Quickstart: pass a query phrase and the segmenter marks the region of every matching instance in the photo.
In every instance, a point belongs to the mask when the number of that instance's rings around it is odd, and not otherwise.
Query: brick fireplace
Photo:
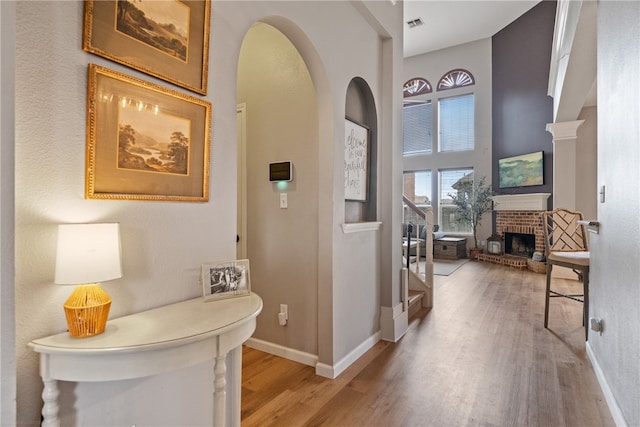
[[[500,210],[496,212],[496,234],[504,238],[505,233],[531,234],[535,236],[535,251],[544,253],[544,237],[542,225],[542,211],[508,210]]]
[[[531,235],[535,236],[535,242],[533,250],[536,252],[544,253],[544,236],[542,214],[548,209],[548,205],[547,201],[550,195],[549,193],[536,193],[532,194],[504,195],[493,196],[494,208],[496,212],[496,225],[495,234],[503,238],[503,251],[505,248],[504,236],[508,233],[515,233],[519,235]],[[507,258],[493,257],[487,254],[482,260],[494,262],[499,262],[516,267],[527,267],[527,262],[522,258],[507,256]],[[528,265],[531,269],[531,260],[528,260]]]

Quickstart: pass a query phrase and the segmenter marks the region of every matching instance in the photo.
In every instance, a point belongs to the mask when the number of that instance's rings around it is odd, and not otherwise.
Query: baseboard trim
[[[358,359],[376,344],[380,340],[381,332],[379,331],[366,339],[359,345],[342,359],[332,366],[327,364],[321,363],[316,363],[316,374],[326,378],[335,379]]]
[[[408,329],[408,310],[403,311],[403,304],[401,302],[394,307],[389,307],[381,306],[381,316],[380,320],[381,324],[381,333],[382,331],[381,339],[387,341],[396,342],[402,338]]]
[[[586,350],[600,386],[614,421],[617,427],[627,427],[628,425],[625,420],[621,410],[617,403],[617,402],[607,381],[588,340],[586,343]]]
[[[277,356],[303,364],[309,366],[315,367],[318,362],[318,356],[287,347],[255,338],[249,338],[245,343],[246,346],[258,350]]]

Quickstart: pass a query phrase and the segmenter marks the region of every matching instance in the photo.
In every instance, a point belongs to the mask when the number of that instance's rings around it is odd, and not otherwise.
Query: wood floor
[[[543,328],[545,275],[474,261],[464,265],[451,276],[435,276],[435,308],[427,313],[421,312],[412,320],[408,333],[397,343],[380,342],[334,381],[314,375],[314,368],[246,348],[243,357],[242,407],[242,426],[587,426],[614,426],[585,349],[580,303],[560,298],[551,300],[549,331]],[[553,279],[558,286],[571,286],[572,281]]]

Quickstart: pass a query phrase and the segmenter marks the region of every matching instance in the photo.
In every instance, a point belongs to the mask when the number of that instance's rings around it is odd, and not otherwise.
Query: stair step
[[[419,291],[409,290],[408,300],[409,304],[409,314],[408,312],[409,317],[413,316],[416,313],[423,307],[421,302],[425,294],[423,291]]]

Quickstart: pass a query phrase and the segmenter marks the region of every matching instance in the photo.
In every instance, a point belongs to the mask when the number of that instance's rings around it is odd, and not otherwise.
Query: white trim
[[[393,307],[388,307],[382,306],[380,315],[381,331],[381,339],[387,341],[396,342],[403,337],[408,328],[408,310],[403,310],[404,304],[401,302]]]
[[[360,223],[346,223],[342,224],[342,229],[344,234],[368,231],[376,231],[380,229],[382,222],[362,222]]]
[[[547,200],[551,194],[549,193],[532,193],[530,194],[523,194],[501,195],[492,196],[492,198],[495,203],[494,210],[497,211],[517,211],[521,210],[542,211],[547,211]]]
[[[553,142],[565,141],[569,140],[569,141],[577,139],[577,131],[580,126],[586,121],[584,120],[578,120],[574,121],[560,122],[550,123],[546,124],[546,130],[551,133],[553,138]]]
[[[309,366],[316,366],[318,362],[318,356],[269,342],[255,338],[249,338],[245,343],[246,346],[258,350],[277,356],[303,364]]]
[[[610,388],[602,370],[592,349],[588,340],[586,343],[586,350],[600,386],[613,419],[617,427],[627,427],[628,425],[625,420],[621,410]]]
[[[377,343],[380,339],[381,335],[380,330],[365,340],[342,359],[332,366],[327,364],[319,363],[316,366],[316,374],[327,378],[334,379],[338,377],[343,372]]]

